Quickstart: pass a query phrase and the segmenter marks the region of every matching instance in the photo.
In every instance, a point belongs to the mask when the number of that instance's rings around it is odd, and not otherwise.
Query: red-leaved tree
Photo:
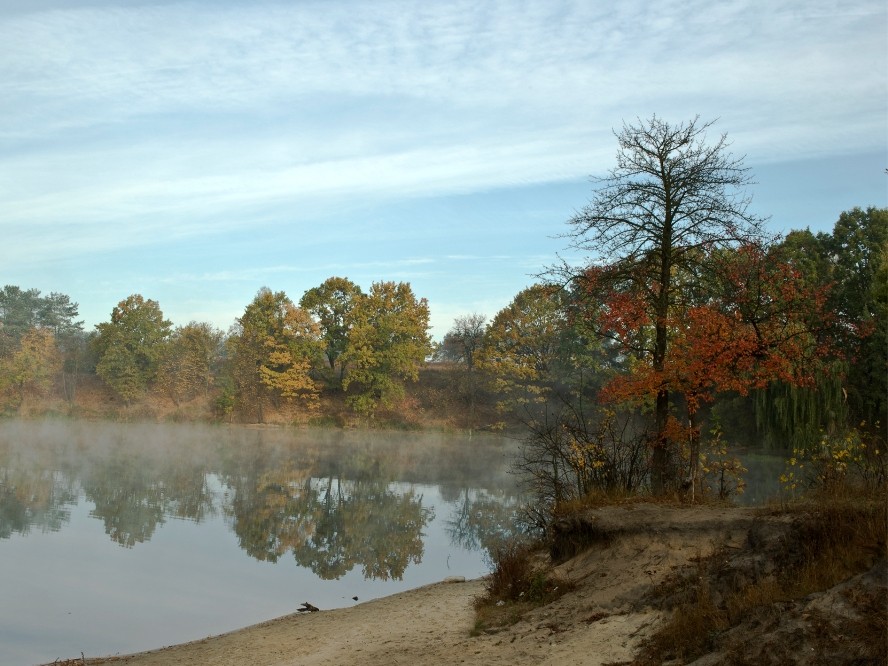
[[[773,253],[753,243],[734,250],[712,252],[698,265],[706,267],[706,275],[676,283],[688,285],[683,297],[664,323],[669,336],[668,352],[659,368],[644,362],[632,363],[630,372],[614,378],[602,391],[604,401],[641,403],[650,402],[665,391],[683,396],[684,418],[670,415],[663,433],[672,452],[687,442],[689,457],[685,482],[693,492],[698,483],[698,463],[700,456],[700,427],[698,417],[701,404],[713,401],[718,394],[731,391],[743,395],[776,381],[799,386],[812,386],[822,363],[834,353],[825,334],[831,318],[825,307],[828,290],[806,283],[791,264],[778,260]],[[626,353],[640,359],[656,328],[645,307],[643,296],[627,282],[626,289],[609,293],[595,313],[598,329],[619,343]],[[596,282],[594,272],[588,284]]]

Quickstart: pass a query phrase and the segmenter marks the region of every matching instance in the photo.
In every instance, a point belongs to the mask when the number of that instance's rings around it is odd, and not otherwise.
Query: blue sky
[[[716,119],[759,183],[751,189],[754,212],[770,216],[774,232],[806,227],[829,231],[840,212],[855,206],[888,206],[888,7],[883,0],[595,1],[267,1],[0,0],[0,280],[5,284],[69,294],[89,327],[108,319],[113,305],[134,292],[156,300],[174,324],[206,320],[226,330],[262,286],[285,291],[294,300],[332,275],[349,277],[365,289],[378,280],[409,280],[417,296],[429,298],[434,335],[440,339],[457,315],[479,312],[491,317],[565,249],[566,220],[590,197],[589,175],[603,175],[613,166],[617,147],[612,129],[655,113],[672,122]]]

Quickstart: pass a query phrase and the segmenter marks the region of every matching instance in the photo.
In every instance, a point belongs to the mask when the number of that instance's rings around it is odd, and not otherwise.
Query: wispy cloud
[[[581,179],[609,168],[616,148],[611,129],[637,116],[722,118],[716,129],[730,132],[736,150],[757,163],[876,149],[883,145],[886,128],[886,8],[883,0],[860,0],[847,8],[830,0],[741,1],[677,0],[598,3],[581,0],[416,2],[192,2],[122,4],[44,0],[32,11],[26,3],[0,16],[0,79],[4,87],[0,111],[0,260],[7,268],[74,255],[140,247],[162,240],[210,238],[282,222],[302,226],[305,245],[383,232],[348,212],[387,202]],[[336,228],[316,222],[338,216]]]
[[[158,282],[170,284],[180,284],[194,282],[243,282],[254,283],[291,274],[306,274],[331,275],[340,274],[347,270],[351,272],[383,269],[383,272],[389,273],[407,268],[411,269],[435,264],[437,260],[430,258],[409,258],[389,261],[373,261],[341,263],[279,265],[201,273],[179,273],[161,278]]]
[[[106,176],[98,161],[117,171],[109,197],[129,196],[127,181],[138,178],[142,189],[163,189],[175,198],[228,189],[235,178],[258,199],[300,185],[307,193],[348,190],[364,195],[369,173],[380,172],[383,191],[434,189],[492,186],[499,179],[478,177],[477,166],[504,179],[546,180],[575,177],[595,168],[596,158],[610,157],[609,130],[622,118],[654,111],[683,118],[696,109],[711,115],[732,116],[731,132],[762,138],[745,146],[769,158],[777,152],[768,131],[797,127],[811,150],[835,150],[849,139],[861,148],[881,124],[877,91],[885,92],[884,71],[871,65],[884,51],[884,4],[862,2],[852,11],[836,13],[834,3],[651,3],[635,1],[604,11],[591,2],[528,3],[518,12],[512,3],[378,3],[364,2],[236,5],[192,3],[120,8],[76,8],[13,16],[0,24],[0,72],[8,97],[0,112],[0,136],[15,148],[0,167],[17,171],[20,160],[39,159],[64,183],[72,174]],[[872,113],[836,138],[818,126],[838,119],[851,103]],[[132,168],[153,146],[155,157]],[[429,166],[415,178],[415,161]],[[96,135],[117,137],[89,145]],[[607,154],[595,155],[599,142],[607,147]]]

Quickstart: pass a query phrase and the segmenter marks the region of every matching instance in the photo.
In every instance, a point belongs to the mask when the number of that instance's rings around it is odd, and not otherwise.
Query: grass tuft
[[[544,563],[540,549],[522,541],[510,541],[500,546],[493,555],[493,569],[487,578],[484,594],[475,600],[476,623],[473,635],[485,632],[489,633],[518,622],[529,610],[550,603],[575,587],[571,582],[554,578],[549,566]]]

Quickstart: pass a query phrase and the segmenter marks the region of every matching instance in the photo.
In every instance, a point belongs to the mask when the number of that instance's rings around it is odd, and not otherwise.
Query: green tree
[[[319,329],[306,311],[295,306],[284,292],[273,292],[263,286],[238,320],[234,334],[229,339],[232,375],[235,385],[235,399],[242,412],[253,411],[258,422],[264,422],[266,404],[270,401],[275,407],[298,398],[308,408],[317,407],[318,389],[310,375],[312,368],[322,351]]]
[[[318,320],[325,347],[325,354],[331,373],[335,370],[339,362],[338,384],[342,383],[346,370],[345,364],[341,362],[341,357],[348,344],[349,334],[348,317],[356,301],[362,294],[360,287],[346,278],[331,277],[319,286],[306,291],[299,303],[300,307],[306,310]]]
[[[567,323],[563,307],[564,291],[557,286],[536,284],[519,292],[507,307],[498,312],[486,330],[483,342],[477,355],[479,367],[493,377],[495,390],[504,398],[500,403],[500,409],[525,409],[530,402],[541,402],[545,393],[552,387],[561,352]]]
[[[16,286],[6,285],[0,292],[0,358],[21,352],[20,344],[24,336],[36,328],[50,331],[63,359],[63,383],[66,397],[73,399],[79,371],[78,361],[82,355],[84,338],[81,321],[76,321],[78,314],[78,304],[72,302],[67,295],[54,292],[44,298],[37,289],[23,290]]]
[[[41,306],[40,291],[36,289],[22,290],[19,286],[7,285],[0,291],[0,345],[0,355],[4,355],[16,348],[18,342],[25,333],[37,326],[37,315]]]
[[[340,361],[349,364],[349,370],[343,381],[343,389],[353,391],[347,400],[359,414],[372,415],[379,406],[388,406],[404,395],[404,380],[416,381],[421,366],[432,351],[429,329],[429,311],[426,299],[417,299],[408,283],[380,282],[373,284],[368,294],[358,297],[345,323],[350,327],[349,341]]]
[[[844,358],[834,358],[831,362],[818,364],[816,381],[809,385],[778,381],[753,392],[751,402],[757,427],[756,432],[760,441],[770,448],[787,450],[808,448],[820,439],[821,433],[839,427],[847,418],[847,402],[843,387],[848,364]],[[770,265],[783,263],[794,268],[794,280],[801,289],[820,290],[833,296],[834,288],[834,267],[828,248],[832,241],[829,234],[820,233],[815,235],[807,229],[792,231],[771,249]],[[833,315],[824,336],[832,341],[843,326],[832,305],[827,308]],[[781,284],[772,278],[770,287]]]
[[[163,314],[157,302],[144,299],[141,295],[135,294],[118,303],[112,311],[110,322],[101,323],[96,326],[98,333],[95,343],[98,354],[96,371],[99,376],[125,404],[129,404],[144,393],[155,378],[166,341],[170,334],[171,322],[162,318]]]
[[[570,220],[572,246],[592,254],[592,271],[564,269],[572,279],[590,282],[584,289],[594,304],[602,294],[617,289],[634,293],[632,301],[641,302],[651,323],[649,332],[638,332],[645,341],[640,347],[643,359],[656,372],[662,372],[670,344],[669,324],[677,304],[676,275],[679,270],[685,275],[699,274],[700,249],[713,249],[762,240],[762,220],[747,212],[749,200],[741,190],[751,182],[746,167],[729,153],[726,134],[709,144],[705,136],[712,123],[700,123],[698,118],[675,126],[655,116],[634,126],[625,124],[618,136],[617,164],[606,177],[594,180],[595,188],[591,202]],[[669,391],[664,386],[654,395],[655,438],[652,444],[652,483],[655,493],[663,493],[668,480],[667,459],[671,443],[668,433],[670,404]]]
[[[17,286],[7,285],[0,292],[0,356],[14,348],[24,334],[36,327],[45,328],[52,331],[57,342],[64,346],[65,341],[82,333],[82,322],[76,321],[78,314],[78,303],[72,303],[67,295],[54,292],[44,298],[37,289],[23,290]]]
[[[888,252],[888,208],[870,208],[864,210],[857,208],[842,213],[835,225],[831,236],[823,239],[829,257],[833,266],[833,280],[835,284],[831,306],[845,325],[838,330],[839,344],[849,351],[851,360],[847,379],[848,403],[855,421],[865,421],[872,427],[878,421],[884,426],[888,418],[888,303],[884,281],[878,279],[879,271],[883,270]],[[880,434],[884,439],[884,428]]]
[[[832,432],[848,427],[870,429],[870,435],[883,439],[888,407],[888,300],[884,278],[878,277],[888,254],[888,209],[855,209],[841,213],[832,233],[813,234],[807,230],[790,232],[775,250],[778,259],[789,263],[798,270],[798,279],[812,287],[818,287],[828,292],[827,310],[832,314],[831,325],[822,327],[822,338],[843,354],[821,367],[814,386],[795,386],[780,382],[757,393],[755,403],[757,421],[767,443],[786,448],[808,448],[819,444],[822,432]]]
[[[507,307],[498,312],[487,329],[481,353],[484,364],[498,368],[500,375],[533,380],[540,379],[548,375],[555,365],[561,343],[561,335],[566,323],[562,307],[562,293],[558,287],[547,285],[534,285],[519,292]]]
[[[37,310],[37,321],[39,326],[50,329],[58,340],[78,335],[82,330],[82,321],[77,321],[79,304],[71,301],[69,296],[61,293],[52,292],[47,296],[42,298]]]

